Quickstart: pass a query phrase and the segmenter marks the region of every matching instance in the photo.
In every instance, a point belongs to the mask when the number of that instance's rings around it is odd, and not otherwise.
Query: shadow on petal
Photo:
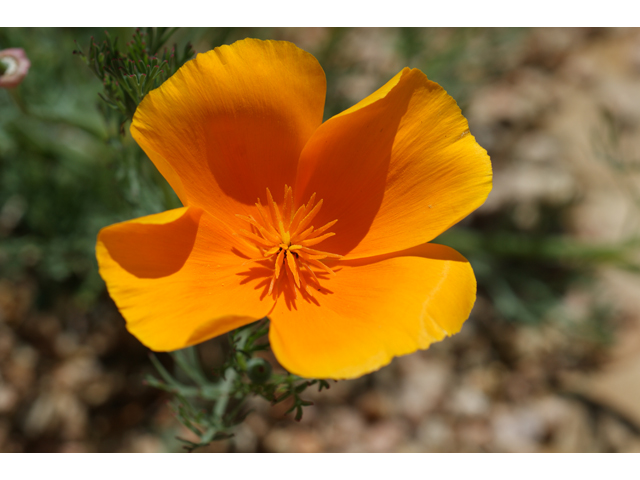
[[[306,289],[297,288],[286,270],[275,282],[271,294],[269,294],[274,271],[271,260],[266,259],[254,263],[236,275],[242,277],[239,285],[251,285],[254,290],[261,290],[259,299],[262,300],[270,295],[276,301],[284,302],[288,310],[298,310],[297,302],[302,301],[321,307],[321,296],[331,295],[335,293],[327,287],[331,278],[328,273],[320,271],[314,272],[315,278],[308,272],[299,272]]]
[[[449,247],[443,245],[430,243],[420,245],[399,251],[375,256],[349,260],[343,260],[341,263],[346,266],[353,267],[362,266],[377,263],[385,260],[394,258],[418,256],[426,259],[447,261],[464,263],[468,263],[467,259],[457,251]]]
[[[202,210],[189,208],[180,217],[168,223],[145,223],[125,222],[103,229],[100,234],[99,239],[104,245],[112,259],[129,273],[139,278],[161,278],[178,272],[183,266],[191,254],[195,243]]]
[[[324,205],[316,220],[319,225],[338,219],[332,230],[337,234],[323,242],[323,250],[345,255],[358,245],[367,234],[382,204],[395,140],[401,121],[407,110],[414,92],[414,78],[406,68],[379,90],[356,106],[330,119],[318,128],[305,147],[301,155],[295,190],[296,200],[307,198],[315,191],[318,199],[323,199]]]
[[[217,184],[224,194],[238,202],[247,205],[254,205],[257,199],[269,188],[273,191],[279,202],[283,184],[293,184],[295,179],[297,160],[301,146],[293,145],[288,137],[282,135],[283,126],[291,123],[290,119],[280,111],[272,110],[261,114],[257,119],[254,112],[234,112],[234,114],[219,115],[209,121],[207,128],[212,133],[206,137],[206,144],[207,165]],[[282,167],[283,157],[290,160]]]
[[[193,332],[187,340],[185,345],[194,345],[210,339],[220,334],[220,331],[228,331],[232,330],[240,325],[245,325],[256,321],[255,318],[243,316],[227,316],[225,317],[212,319],[208,322],[201,325]]]

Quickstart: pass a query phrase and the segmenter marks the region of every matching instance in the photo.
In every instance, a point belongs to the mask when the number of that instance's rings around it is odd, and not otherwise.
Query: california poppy
[[[288,371],[305,377],[352,378],[376,370],[396,356],[411,353],[460,330],[475,301],[476,283],[471,266],[459,253],[445,246],[427,243],[481,205],[492,187],[490,158],[469,132],[467,123],[453,99],[419,70],[406,68],[378,90],[354,106],[322,123],[326,85],[325,75],[316,58],[289,42],[248,39],[198,55],[140,103],[131,125],[132,135],[179,196],[185,207],[105,227],[98,236],[97,250],[100,272],[131,333],[152,350],[169,351],[196,344],[269,315],[271,321],[269,338],[276,357]]]

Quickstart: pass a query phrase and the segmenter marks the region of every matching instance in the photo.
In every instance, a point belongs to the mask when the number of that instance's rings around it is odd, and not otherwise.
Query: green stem
[[[230,397],[230,393],[234,385],[237,375],[236,371],[232,368],[228,368],[225,372],[224,379],[220,385],[220,395],[215,404],[213,412],[214,416],[217,420],[220,427],[223,427],[222,420],[227,408]]]
[[[228,357],[220,370],[216,369],[215,379],[209,379],[194,347],[188,348],[172,353],[177,371],[181,373],[183,381],[195,384],[194,386],[177,381],[153,355],[151,358],[163,381],[148,377],[147,381],[149,385],[173,393],[175,401],[173,404],[179,420],[200,438],[196,443],[182,439],[189,451],[206,445],[213,441],[230,438],[233,427],[243,421],[250,411],[242,412],[250,395],[257,395],[274,404],[292,396],[294,402],[290,411],[295,410],[295,419],[300,420],[304,406],[312,404],[301,399],[300,395],[307,387],[318,383],[318,381],[305,380],[290,374],[278,375],[270,375],[266,381],[255,381],[247,370],[250,366],[249,361],[257,359],[255,353],[265,348],[265,343],[257,343],[268,331],[268,321],[266,318],[251,325],[229,332],[230,348]]]
[[[11,88],[9,89],[8,89],[10,96],[14,102],[21,112],[25,115],[29,115],[29,113],[23,101],[19,92],[19,88]]]
[[[194,347],[186,347],[188,348],[174,352],[174,361],[187,376],[198,385],[207,385],[209,382],[201,368],[200,363],[197,357],[197,353]]]

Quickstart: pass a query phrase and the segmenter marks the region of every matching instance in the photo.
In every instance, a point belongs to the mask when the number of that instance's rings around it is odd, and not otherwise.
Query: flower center
[[[300,206],[294,213],[292,187],[285,186],[284,202],[281,209],[275,202],[268,188],[266,189],[267,205],[263,206],[260,200],[255,204],[259,215],[257,219],[252,216],[235,215],[250,224],[250,230],[241,230],[237,233],[260,252],[259,256],[248,261],[267,261],[268,267],[273,270],[267,294],[276,296],[287,287],[292,291],[294,298],[297,298],[296,290],[313,298],[311,290],[320,288],[319,278],[325,273],[335,275],[334,271],[322,261],[331,258],[341,258],[341,255],[324,252],[310,247],[315,246],[336,233],[326,231],[338,221],[336,219],[317,229],[311,224],[322,207],[323,200],[315,204],[315,192],[311,197],[308,204]]]
[[[4,75],[9,76],[14,74],[18,69],[19,63],[17,59],[9,55],[7,55],[0,58],[0,75]]]

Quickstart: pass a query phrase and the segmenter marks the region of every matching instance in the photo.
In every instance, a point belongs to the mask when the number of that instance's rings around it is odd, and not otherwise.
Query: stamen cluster
[[[336,234],[331,232],[324,233],[338,221],[336,219],[317,229],[310,224],[320,211],[323,201],[315,202],[315,192],[311,197],[308,204],[300,206],[294,213],[292,187],[285,186],[284,202],[281,209],[274,200],[267,187],[267,205],[263,206],[260,200],[255,204],[259,215],[258,220],[252,216],[237,215],[237,217],[249,223],[252,231],[241,229],[238,234],[259,250],[262,256],[249,260],[254,261],[268,260],[274,262],[270,267],[273,271],[267,294],[279,293],[285,285],[289,285],[295,298],[297,298],[296,288],[302,293],[313,297],[310,287],[320,288],[317,272],[311,267],[315,267],[331,275],[336,273],[321,261],[330,258],[340,258],[342,256],[309,248]]]

